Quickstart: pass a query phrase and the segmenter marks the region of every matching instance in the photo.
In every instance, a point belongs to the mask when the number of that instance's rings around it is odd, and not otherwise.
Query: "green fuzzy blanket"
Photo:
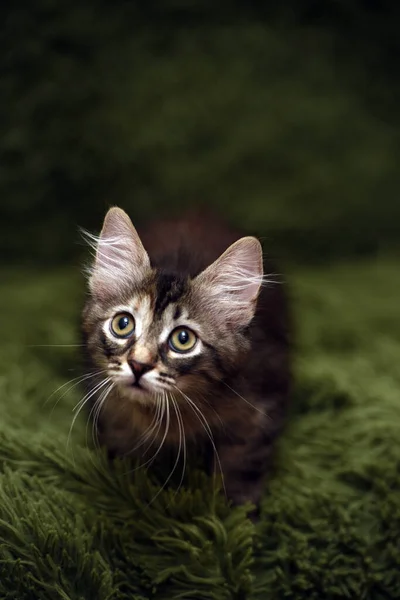
[[[151,502],[164,479],[151,470],[130,472],[123,460],[110,469],[101,451],[89,450],[86,440],[92,435],[83,416],[77,418],[71,433],[72,410],[82,396],[78,386],[62,384],[78,376],[76,356],[77,320],[84,286],[75,273],[64,271],[51,274],[2,272],[1,309],[0,390],[1,412],[0,439],[1,476],[0,501],[0,597],[20,599],[196,599],[247,599],[400,598],[400,285],[398,263],[393,258],[295,271],[290,276],[297,325],[296,376],[291,421],[280,443],[277,471],[265,494],[260,523],[255,526],[246,519],[246,508],[230,510],[222,496],[203,475],[191,468],[181,489],[167,488]]]

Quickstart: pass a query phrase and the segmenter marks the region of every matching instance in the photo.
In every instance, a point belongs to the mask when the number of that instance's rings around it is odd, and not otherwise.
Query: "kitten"
[[[149,443],[175,448],[179,453],[192,441],[210,446],[215,469],[221,470],[227,495],[236,505],[249,501],[258,505],[262,493],[264,477],[270,468],[274,442],[283,425],[289,390],[289,330],[286,298],[283,285],[270,282],[264,277],[261,245],[255,237],[241,237],[215,220],[198,217],[153,224],[139,236],[126,213],[118,208],[111,208],[107,214],[99,238],[90,237],[96,254],[89,276],[89,297],[83,312],[83,337],[90,367],[99,369],[97,397],[93,410],[97,415],[100,442],[107,446],[111,455],[128,455]]]

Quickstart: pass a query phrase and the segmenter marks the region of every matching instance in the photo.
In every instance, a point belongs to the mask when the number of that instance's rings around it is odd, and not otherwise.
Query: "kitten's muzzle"
[[[140,379],[142,375],[143,375],[154,368],[153,364],[139,362],[133,359],[128,359],[128,363],[135,377],[135,382],[139,382]]]

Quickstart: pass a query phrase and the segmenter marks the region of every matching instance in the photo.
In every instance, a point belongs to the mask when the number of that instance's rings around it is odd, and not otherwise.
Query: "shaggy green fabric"
[[[19,599],[186,599],[375,598],[400,598],[400,369],[399,277],[397,260],[384,258],[370,262],[297,270],[289,275],[297,321],[296,378],[290,424],[280,444],[277,471],[264,498],[261,522],[255,527],[246,518],[246,509],[229,510],[223,498],[202,474],[191,469],[182,489],[165,489],[152,501],[164,478],[151,471],[128,473],[129,466],[122,461],[110,469],[101,451],[89,450],[84,438],[92,434],[79,416],[70,435],[73,408],[82,396],[78,387],[57,387],[77,376],[76,347],[47,347],[46,344],[76,344],[77,315],[83,292],[82,282],[75,273],[64,271],[50,274],[3,272],[0,300],[2,327],[0,394],[2,413],[0,432],[1,480],[0,496],[0,597]]]

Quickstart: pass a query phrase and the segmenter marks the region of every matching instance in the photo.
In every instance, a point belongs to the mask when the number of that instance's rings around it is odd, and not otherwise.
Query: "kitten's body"
[[[200,292],[192,282],[241,236],[213,219],[196,217],[154,224],[140,232],[140,238],[149,256],[152,272],[143,284],[137,274],[130,289],[129,282],[119,289],[114,285],[108,289],[105,277],[92,286],[92,296],[84,309],[83,330],[90,365],[121,370],[121,349],[113,347],[99,328],[107,311],[115,312],[115,307],[137,302],[133,310],[144,310],[139,303],[144,302],[151,315],[147,331],[131,342],[130,352],[149,352],[160,382],[167,385],[174,378],[170,393],[174,400],[168,401],[169,425],[165,410],[159,428],[154,427],[156,407],[141,391],[130,397],[131,390],[117,385],[111,390],[102,406],[98,419],[100,439],[114,455],[130,454],[150,428],[149,442],[158,445],[162,442],[183,449],[179,420],[174,404],[178,404],[187,443],[195,442],[210,446],[210,436],[218,453],[226,490],[229,497],[237,504],[246,501],[259,502],[264,476],[270,466],[274,440],[282,429],[287,403],[290,379],[288,314],[284,285],[266,281],[257,292],[251,317],[246,317],[247,304],[230,315],[229,301],[219,305],[217,296],[207,303]],[[185,322],[185,318],[201,324],[201,350],[187,358],[180,356],[169,358],[170,350],[160,342],[163,330]],[[233,286],[231,291],[233,312],[238,287]],[[108,257],[108,270],[116,264],[115,257]],[[271,267],[264,262],[264,273],[271,273]],[[139,348],[141,336],[143,348]]]

